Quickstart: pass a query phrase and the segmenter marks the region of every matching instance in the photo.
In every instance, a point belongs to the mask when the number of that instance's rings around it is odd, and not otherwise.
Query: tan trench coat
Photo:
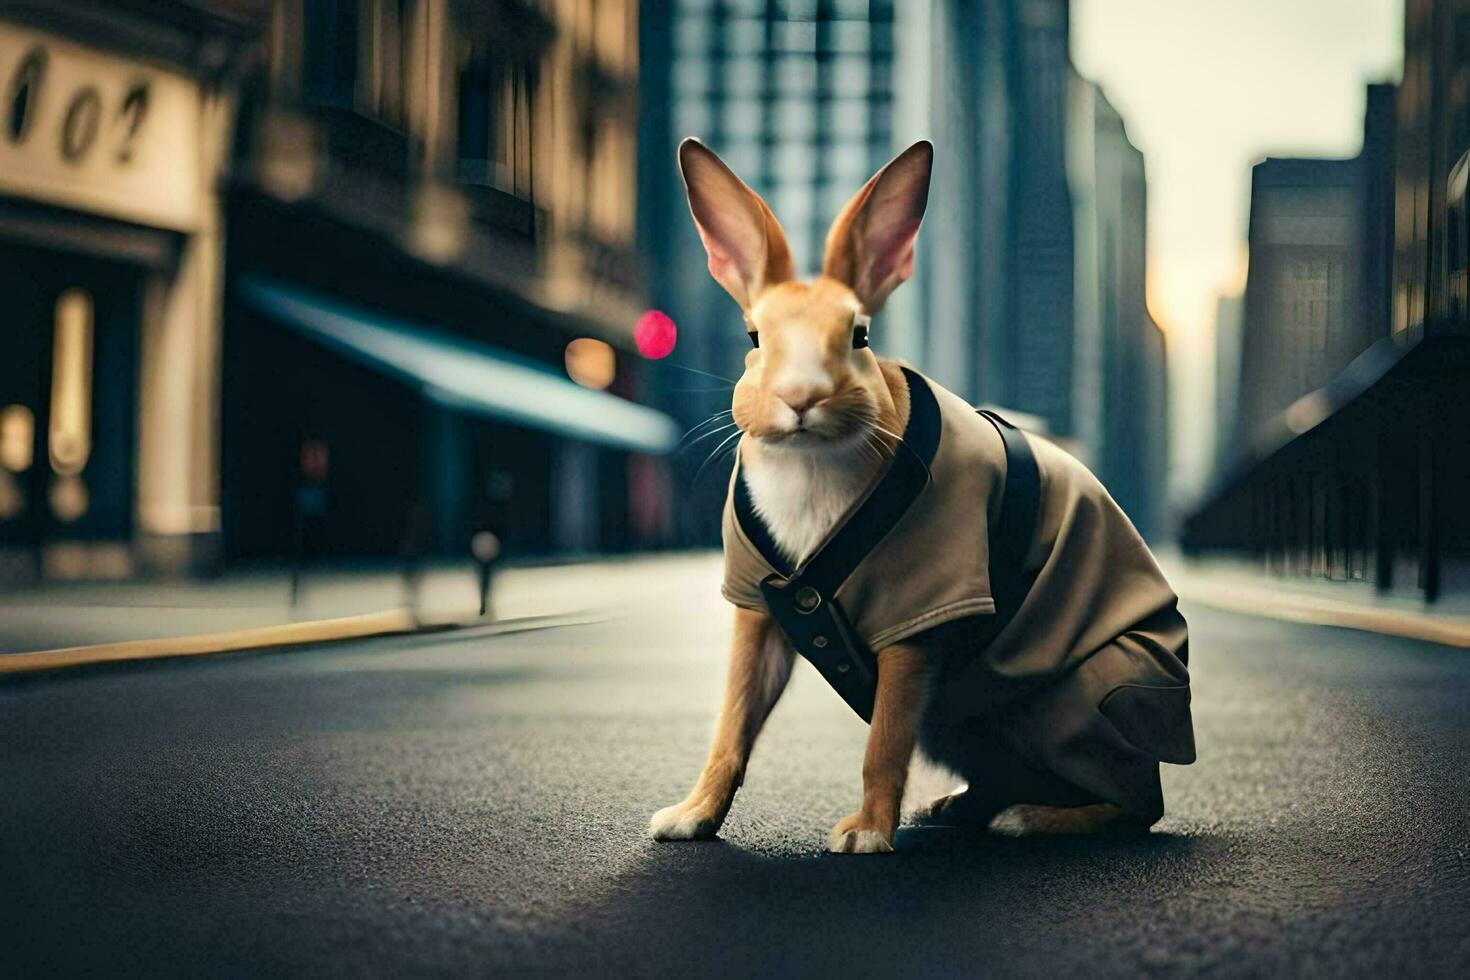
[[[1188,764],[1194,759],[1185,622],[1176,607],[1177,599],[1137,531],[1089,469],[1042,437],[1028,436],[1041,476],[1041,512],[1025,570],[1036,577],[1025,601],[999,635],[986,636],[985,618],[996,611],[988,576],[987,524],[997,517],[1005,476],[1005,448],[996,429],[960,398],[912,372],[931,389],[938,403],[939,447],[929,465],[933,477],[897,524],[865,558],[835,597],[872,652],[939,626],[974,619],[976,638],[961,664],[948,663],[929,711],[972,734],[986,768],[1013,766],[1066,789],[1050,797],[1014,801],[1044,803],[1113,802],[1151,824],[1164,812],[1157,762]],[[724,596],[737,606],[765,611],[760,582],[775,573],[739,522],[732,500],[727,500],[723,524],[725,563]],[[964,753],[941,745],[937,754],[971,780],[1006,779],[1004,772],[968,772]],[[1036,796],[1033,778],[1015,793]]]

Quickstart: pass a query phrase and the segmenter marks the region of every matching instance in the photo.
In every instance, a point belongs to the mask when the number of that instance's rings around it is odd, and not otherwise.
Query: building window
[[[828,105],[830,116],[830,135],[837,140],[866,140],[869,130],[873,108],[870,102],[862,98],[850,98],[842,97],[831,100]],[[858,168],[859,173],[866,170],[866,159]]]
[[[49,446],[50,463],[56,473],[65,476],[79,474],[87,463],[91,450],[91,423],[93,344],[93,306],[91,294],[79,289],[70,289],[61,294],[55,306]]]
[[[305,0],[303,11],[303,91],[308,102],[356,111],[398,128],[406,128],[408,74],[413,33],[410,15],[411,0]]]
[[[496,184],[499,145],[498,118],[500,86],[495,64],[488,46],[471,47],[460,68],[458,91],[458,157],[461,176],[467,179]]]
[[[91,454],[92,420],[93,304],[91,294],[76,288],[64,291],[56,303],[54,321],[54,341],[50,423],[48,436],[49,460],[53,473],[48,498],[54,516],[64,524],[81,518],[88,509],[87,487],[81,476]]]
[[[538,74],[534,64],[513,52],[502,50],[481,39],[465,46],[460,64],[458,96],[458,152],[460,178],[490,185],[528,200],[532,199],[533,120]]]
[[[303,66],[303,87],[307,100],[318,103],[348,108],[355,108],[359,45],[360,11],[359,0],[305,0],[303,15],[304,39]]]
[[[12,404],[0,409],[0,468],[16,473],[26,472],[32,464],[34,443],[34,414],[26,405]]]
[[[409,0],[359,0],[362,24],[359,34],[359,63],[365,68],[357,74],[357,102],[361,110],[393,126],[405,129],[407,108],[406,87],[410,60],[409,55],[412,33],[409,17]]]
[[[799,265],[815,266],[828,227],[840,206],[890,153],[893,0],[678,0],[675,6],[674,114],[681,132],[703,135],[737,173],[772,201]]]
[[[1282,293],[1284,320],[1288,341],[1294,352],[1301,354],[1315,354],[1327,350],[1329,325],[1335,306],[1340,306],[1342,287],[1342,273],[1331,260],[1318,258],[1295,259],[1289,263]]]
[[[762,121],[762,103],[749,99],[735,99],[726,103],[723,122],[725,134],[728,138],[742,140],[753,140],[759,138]]]

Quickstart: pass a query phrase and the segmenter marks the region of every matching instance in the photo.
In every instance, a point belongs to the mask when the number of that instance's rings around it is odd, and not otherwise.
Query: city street
[[[498,635],[456,633],[8,678],[0,686],[0,974],[15,977],[58,971],[166,975],[575,973],[597,975],[865,975],[1225,973],[1465,976],[1470,970],[1470,656],[1464,651],[1366,633],[1269,621],[1188,606],[1199,763],[1164,770],[1168,816],[1147,837],[1019,840],[955,830],[905,828],[891,857],[826,855],[827,829],[857,805],[865,727],[804,665],[772,718],[719,842],[658,845],[645,834],[650,813],[683,797],[700,766],[723,679],[729,608],[719,596],[716,555],[602,565],[602,582],[573,577],[563,602],[596,622]],[[911,796],[949,788],[938,773],[918,772]]]

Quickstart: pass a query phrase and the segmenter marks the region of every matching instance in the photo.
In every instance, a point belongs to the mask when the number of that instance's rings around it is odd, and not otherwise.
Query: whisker
[[[716,449],[708,456],[697,470],[692,482],[697,483],[707,466],[724,450],[726,446],[736,441],[743,433],[738,431],[728,437],[716,447]]]
[[[683,365],[665,361],[663,365],[709,378],[715,380],[725,382],[733,388],[737,382],[729,378]]]
[[[920,454],[901,436],[890,431],[876,422],[871,420],[866,423],[874,431],[887,436],[895,441],[896,445],[901,446],[910,452],[923,468],[926,474],[926,478],[932,481],[933,477],[929,466]]]
[[[879,441],[871,430],[863,429],[863,440],[860,444],[861,448],[867,452],[872,454],[877,462],[881,462],[885,461],[887,457],[884,451],[884,445]]]
[[[874,430],[882,428],[877,425],[871,412],[865,410],[866,406],[860,404],[843,407],[837,414],[844,420],[854,425],[861,435],[861,439],[856,446],[865,454],[871,453],[877,463],[886,462],[890,455],[889,448],[876,437]]]
[[[738,451],[738,441],[722,452],[720,457],[719,462],[723,462],[727,459],[732,459]]]
[[[732,415],[732,410],[725,410],[713,414],[697,423],[684,433],[684,437],[688,437],[696,432],[700,429],[726,416]]]
[[[737,424],[732,422],[729,424],[717,427],[706,432],[691,440],[686,444],[678,448],[677,452],[683,452],[692,448],[698,443],[712,436],[727,432],[732,428],[738,428]]]
[[[727,419],[722,422],[720,419],[715,418],[706,420],[688,431],[680,438],[677,449],[682,449],[698,441],[710,432],[723,430],[726,426],[734,423]]]
[[[877,462],[881,465],[887,464],[891,460],[893,455],[889,446],[878,439],[876,435],[870,433],[869,436],[870,441],[869,448],[876,458]]]

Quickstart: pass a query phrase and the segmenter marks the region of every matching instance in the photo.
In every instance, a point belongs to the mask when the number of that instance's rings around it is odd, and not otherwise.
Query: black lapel
[[[835,591],[865,557],[898,522],[931,478],[930,467],[938,450],[942,425],[938,403],[926,380],[915,372],[903,367],[910,398],[910,411],[901,444],[860,505],[852,510],[840,526],[800,569],[794,569],[779,551],[767,527],[755,511],[742,473],[737,472],[734,506],[740,528],[770,566],[783,577],[789,579],[798,574],[805,581],[821,582],[825,595]]]

